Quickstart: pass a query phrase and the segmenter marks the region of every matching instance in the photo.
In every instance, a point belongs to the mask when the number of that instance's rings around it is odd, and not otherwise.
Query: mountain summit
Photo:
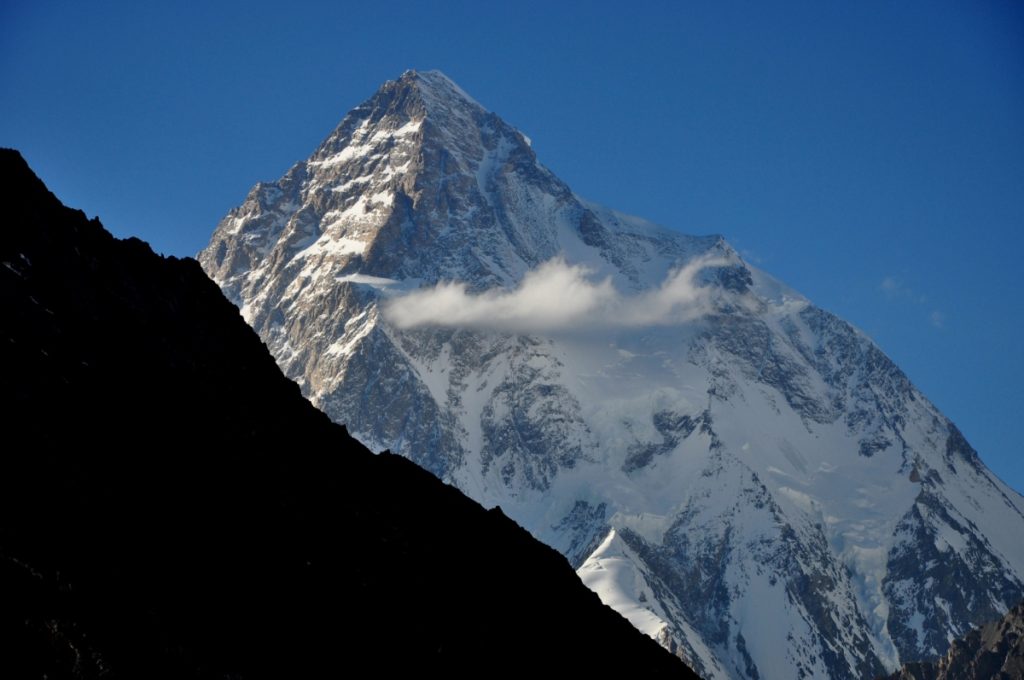
[[[279,364],[310,400],[372,448],[404,454],[486,505],[498,505],[542,540],[565,554],[600,597],[709,678],[875,677],[906,662],[941,656],[952,639],[1000,615],[1024,596],[1024,500],[992,475],[960,433],[865,335],[744,261],[718,236],[688,236],[583,200],[538,162],[528,140],[437,72],[407,72],[351,111],[315,152],[274,183],[260,184],[218,226],[199,260],[268,345]]]

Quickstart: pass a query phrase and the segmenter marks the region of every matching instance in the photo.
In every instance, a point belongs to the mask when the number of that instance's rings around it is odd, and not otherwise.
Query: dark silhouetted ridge
[[[537,542],[498,510],[486,510],[403,458],[373,455],[303,399],[297,386],[283,377],[263,344],[193,260],[158,257],[139,239],[116,240],[96,221],[59,203],[15,151],[0,151],[4,220],[0,235],[0,410],[4,422],[0,481],[0,677],[253,678],[339,677],[357,671],[446,671],[469,675],[547,670],[685,676],[688,670],[653,641],[641,635],[582,585],[563,557]]]

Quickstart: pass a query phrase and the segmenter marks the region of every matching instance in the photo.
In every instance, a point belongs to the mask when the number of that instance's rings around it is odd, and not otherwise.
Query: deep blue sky
[[[541,160],[583,196],[687,232],[724,234],[748,259],[866,331],[957,424],[997,474],[1019,490],[1024,489],[1024,305],[1021,300],[1024,211],[1024,3],[975,0],[872,2],[601,2],[505,4],[474,2],[302,3],[61,2],[0,0],[0,145],[16,147],[63,201],[99,217],[117,235],[139,235],[165,254],[190,255],[202,248],[216,223],[259,180],[273,180],[310,152],[347,111],[407,68],[440,68],[483,104],[529,135]]]

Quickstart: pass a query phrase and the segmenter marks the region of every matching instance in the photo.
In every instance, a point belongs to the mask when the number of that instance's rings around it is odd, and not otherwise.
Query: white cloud
[[[923,307],[929,304],[928,296],[920,294],[897,278],[892,276],[885,276],[877,287],[888,301],[898,303],[907,303]],[[928,321],[933,328],[940,329],[945,328],[946,316],[941,310],[933,309],[928,315]]]
[[[893,296],[902,289],[902,285],[896,278],[889,276],[885,276],[879,285],[879,289],[888,296]]]
[[[515,290],[495,289],[476,294],[470,293],[465,283],[447,282],[390,299],[384,305],[385,318],[396,327],[404,329],[426,326],[456,327],[515,332],[563,331],[595,326],[616,327],[633,327],[677,324],[700,316],[710,310],[711,287],[698,285],[695,278],[704,268],[728,265],[728,261],[720,257],[701,257],[672,272],[658,288],[632,295],[625,295],[616,290],[609,278],[593,282],[587,267],[567,264],[561,257],[550,260],[527,274]]]
[[[918,293],[899,279],[891,276],[885,276],[879,284],[879,289],[888,300],[901,300],[919,304],[927,304],[928,300],[927,296]]]

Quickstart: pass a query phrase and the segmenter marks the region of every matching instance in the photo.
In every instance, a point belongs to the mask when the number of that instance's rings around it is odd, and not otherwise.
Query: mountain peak
[[[454,104],[467,104],[485,111],[485,108],[450,78],[440,70],[419,71],[410,69],[404,72],[400,77],[397,82],[401,84],[409,84],[415,86],[429,108],[433,109],[440,105],[449,108]]]
[[[476,287],[514,284],[526,271],[584,239],[600,246],[603,229],[569,190],[538,162],[524,135],[485,109],[441,71],[407,71],[382,85],[371,97],[351,111],[305,162],[298,163],[277,182],[257,185],[244,204],[222,221],[216,243],[202,259],[235,301],[243,300],[242,281],[254,267],[291,268],[326,276],[324,287],[334,274],[435,282],[442,279],[470,279]],[[549,206],[552,214],[542,217],[531,210],[520,214],[523,205]]]
[[[314,164],[335,164],[341,159],[391,153],[397,142],[406,141],[419,146],[424,137],[424,121],[430,122],[426,127],[444,138],[443,144],[454,149],[479,136],[479,128],[491,114],[445,74],[436,70],[423,71],[407,70],[396,79],[384,82],[371,97],[348,113],[334,131],[322,143],[309,160]]]

